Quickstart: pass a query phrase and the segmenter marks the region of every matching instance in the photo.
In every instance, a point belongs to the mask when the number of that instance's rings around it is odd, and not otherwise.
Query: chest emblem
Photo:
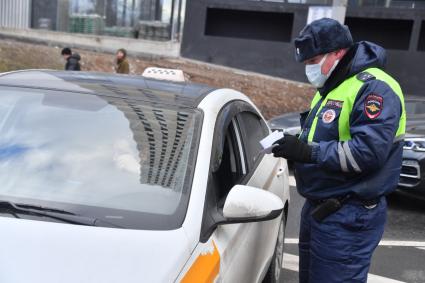
[[[364,111],[366,115],[369,119],[373,119],[377,118],[381,114],[383,107],[383,99],[380,95],[371,94],[366,97]]]
[[[322,116],[322,121],[326,124],[328,124],[334,121],[336,117],[336,113],[335,110],[331,109],[329,109],[325,111]]]

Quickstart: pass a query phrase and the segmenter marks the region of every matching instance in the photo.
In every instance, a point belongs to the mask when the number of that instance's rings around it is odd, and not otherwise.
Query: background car
[[[272,131],[283,131],[290,134],[295,135],[299,134],[301,130],[300,123],[300,113],[298,112],[289,112],[291,113],[286,113],[282,115],[277,116],[273,118],[268,121],[268,124]]]
[[[278,282],[282,265],[284,234],[289,201],[288,170],[285,160],[262,154],[259,141],[271,132],[255,105],[242,93],[228,89],[218,89],[181,81],[176,70],[152,69],[144,77],[92,73],[31,70],[0,74],[0,223],[2,251],[0,255],[1,282],[211,282],[215,280],[229,282]]]
[[[398,190],[399,192],[418,197],[422,197],[425,198],[425,97],[412,97],[414,96],[405,98],[407,117],[406,133],[403,151],[403,161]]]

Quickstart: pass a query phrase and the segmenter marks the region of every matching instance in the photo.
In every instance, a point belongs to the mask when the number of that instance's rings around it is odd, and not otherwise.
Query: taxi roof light
[[[142,75],[143,76],[149,78],[157,79],[160,80],[164,80],[180,82],[185,82],[185,78],[184,74],[182,70],[174,69],[170,69],[153,67],[150,67],[146,68]]]

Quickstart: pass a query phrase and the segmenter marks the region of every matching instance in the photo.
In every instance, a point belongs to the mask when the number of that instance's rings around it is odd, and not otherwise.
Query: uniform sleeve
[[[348,172],[356,174],[367,173],[378,169],[382,167],[387,159],[394,142],[395,137],[399,124],[402,109],[400,100],[396,93],[383,81],[375,80],[365,83],[356,98],[350,118],[350,131],[352,139],[346,142],[331,141],[327,142],[321,142],[313,148],[313,156],[319,165],[331,171]]]

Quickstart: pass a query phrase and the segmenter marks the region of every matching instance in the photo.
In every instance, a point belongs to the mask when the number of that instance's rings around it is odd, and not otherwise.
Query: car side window
[[[225,136],[220,166],[213,174],[214,181],[217,200],[223,201],[233,186],[240,183],[241,179],[247,174],[246,164],[242,148],[242,142],[239,127],[235,119],[232,120],[227,129]]]
[[[244,145],[246,154],[246,158],[249,170],[253,170],[257,164],[257,162],[264,156],[260,152],[262,148],[259,141],[269,134],[269,130],[266,124],[262,118],[258,115],[249,111],[245,111],[238,114],[238,120],[241,128],[242,138]]]

